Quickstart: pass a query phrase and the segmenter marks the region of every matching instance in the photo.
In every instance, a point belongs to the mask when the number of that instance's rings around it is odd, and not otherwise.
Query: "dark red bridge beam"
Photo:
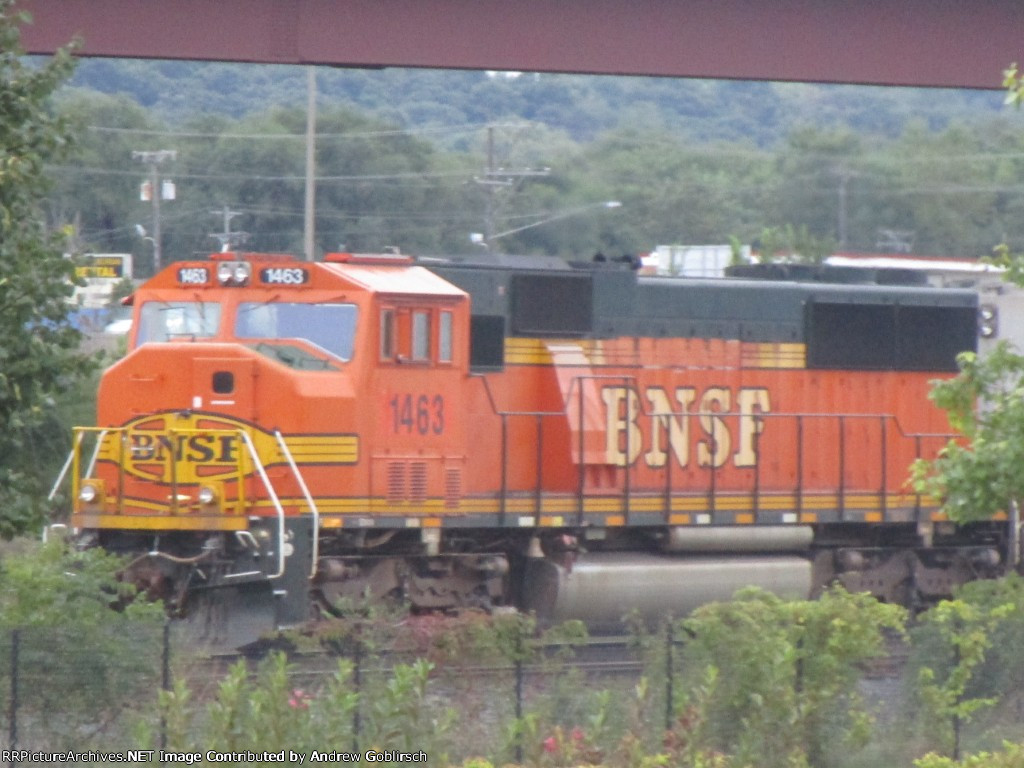
[[[1024,1],[1010,0],[22,0],[36,20],[22,35],[29,52],[46,53],[78,34],[84,39],[84,55],[354,66],[396,66],[494,69],[989,88],[999,88],[1003,67],[1024,57]]]

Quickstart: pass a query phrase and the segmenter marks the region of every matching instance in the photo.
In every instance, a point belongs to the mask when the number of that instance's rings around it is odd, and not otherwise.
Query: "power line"
[[[468,178],[472,174],[467,171],[441,171],[437,172],[411,172],[384,174],[340,175],[316,176],[316,182],[381,181],[401,181],[437,178]],[[174,175],[180,179],[215,180],[287,181],[303,181],[306,176],[300,175],[221,174],[178,173]],[[137,172],[85,166],[48,165],[47,171],[66,174],[73,173],[107,176],[136,176]]]
[[[169,139],[182,138],[196,138],[254,140],[305,140],[305,133],[266,133],[244,134],[208,132],[168,131],[153,129],[124,128],[109,126],[87,125],[86,129],[93,132],[156,137]],[[368,131],[316,133],[316,139],[355,139],[439,133],[471,133],[494,123],[471,123],[451,126],[428,126],[404,129],[400,128]],[[528,124],[507,124],[499,127],[519,128],[528,127]]]

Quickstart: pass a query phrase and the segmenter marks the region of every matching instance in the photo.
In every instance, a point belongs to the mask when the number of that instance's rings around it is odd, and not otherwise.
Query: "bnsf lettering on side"
[[[731,460],[736,468],[753,467],[758,463],[757,439],[766,426],[763,415],[772,412],[769,390],[761,387],[741,388],[735,391],[722,387],[711,387],[700,393],[695,387],[677,387],[671,394],[662,387],[648,387],[642,394],[632,387],[605,387],[600,394],[606,407],[605,450],[607,463],[619,466],[629,466],[641,459],[651,468],[664,467],[671,454],[679,466],[687,468],[691,461],[691,421],[695,419],[701,430],[702,439],[697,440],[697,465],[701,467],[721,467]],[[730,415],[738,422],[733,432],[726,419]]]

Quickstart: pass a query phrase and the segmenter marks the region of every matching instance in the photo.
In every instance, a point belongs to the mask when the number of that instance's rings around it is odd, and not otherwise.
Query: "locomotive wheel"
[[[398,604],[403,600],[402,577],[399,569],[402,563],[401,559],[384,557],[380,558],[321,558],[312,593],[315,604],[331,615],[340,617],[362,609],[368,604],[391,603]]]
[[[465,608],[489,609],[502,602],[508,565],[504,557],[499,555],[462,555],[429,557],[321,558],[312,594],[319,605],[333,615],[343,615],[366,603],[401,602],[418,611],[441,611]]]

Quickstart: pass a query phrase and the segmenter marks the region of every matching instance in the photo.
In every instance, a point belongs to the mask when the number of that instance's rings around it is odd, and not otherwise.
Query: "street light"
[[[157,270],[156,266],[156,255],[157,243],[155,239],[147,234],[147,230],[143,225],[136,223],[135,228],[136,233],[141,240],[148,241],[152,244],[154,251],[154,274]]]
[[[493,241],[506,236],[514,234],[533,228],[599,208],[612,209],[622,207],[622,202],[613,200],[589,204],[565,210],[538,221],[495,234],[488,238],[481,233],[474,232],[470,234],[470,241],[474,244],[479,245],[490,251]]]

